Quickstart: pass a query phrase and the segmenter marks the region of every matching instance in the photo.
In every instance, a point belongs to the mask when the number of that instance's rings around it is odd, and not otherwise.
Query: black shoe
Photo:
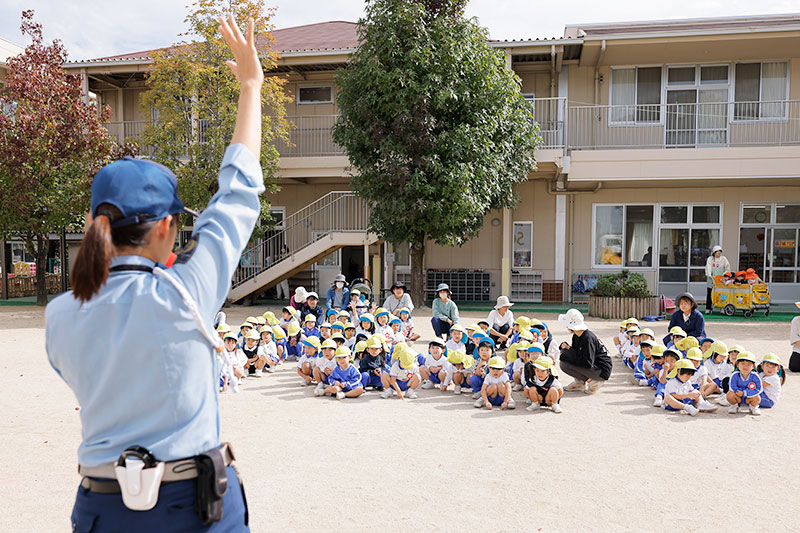
[[[376,391],[380,392],[384,391],[384,387],[382,386],[380,386],[375,388]]]

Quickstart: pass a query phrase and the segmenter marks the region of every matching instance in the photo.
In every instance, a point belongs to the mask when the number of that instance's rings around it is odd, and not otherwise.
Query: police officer
[[[77,454],[82,478],[72,515],[73,531],[249,531],[245,496],[231,462],[234,456],[229,446],[220,444],[218,390],[219,369],[213,347],[220,342],[211,329],[211,320],[226,298],[234,269],[260,215],[259,194],[265,190],[259,160],[261,141],[261,90],[263,74],[254,43],[252,19],[245,38],[231,16],[220,20],[222,34],[236,60],[228,63],[241,86],[237,119],[230,147],[226,150],[219,174],[219,190],[195,222],[192,244],[167,272],[164,266],[177,236],[176,215],[186,209],[178,197],[175,177],[168,169],[151,162],[127,159],[109,164],[98,172],[92,184],[91,219],[72,272],[72,291],[55,299],[46,309],[46,349],[51,365],[72,389],[81,407],[82,441]]]

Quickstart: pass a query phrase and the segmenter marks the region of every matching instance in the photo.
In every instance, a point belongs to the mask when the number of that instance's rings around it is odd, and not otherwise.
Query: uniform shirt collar
[[[166,268],[164,266],[152,261],[152,260],[142,256],[130,255],[124,255],[118,256],[112,258],[110,266],[113,267],[120,265],[138,265],[150,267],[158,266],[162,268]]]

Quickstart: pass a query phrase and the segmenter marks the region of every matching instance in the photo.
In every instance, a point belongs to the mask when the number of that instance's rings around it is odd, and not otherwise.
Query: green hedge
[[[595,288],[592,292],[592,295],[606,297],[618,297],[643,298],[655,296],[649,291],[646,279],[640,273],[632,273],[626,269],[621,272],[616,274],[608,274],[600,277]]]

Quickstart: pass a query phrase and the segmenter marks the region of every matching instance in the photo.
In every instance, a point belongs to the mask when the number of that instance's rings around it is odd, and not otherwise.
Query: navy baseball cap
[[[127,156],[122,159],[106,165],[95,175],[91,189],[91,208],[93,218],[98,215],[98,207],[102,204],[111,204],[121,211],[122,217],[112,222],[111,227],[118,227],[158,220],[184,211],[196,217],[198,214],[186,208],[178,196],[178,185],[174,173],[163,165],[150,161]]]

